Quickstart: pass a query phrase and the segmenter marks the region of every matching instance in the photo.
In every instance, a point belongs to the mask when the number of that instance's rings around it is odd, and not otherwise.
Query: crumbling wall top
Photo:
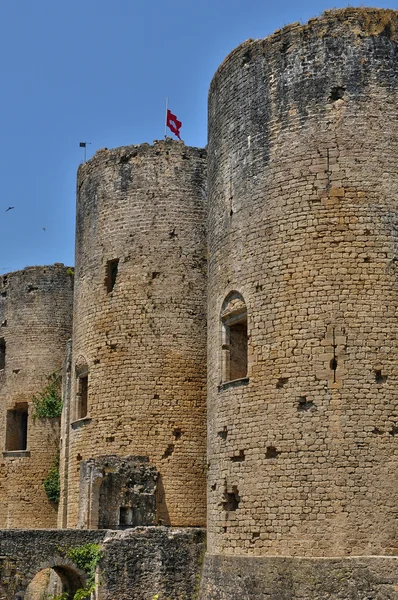
[[[183,141],[174,140],[169,137],[164,140],[154,140],[153,145],[145,143],[135,145],[123,146],[111,149],[104,148],[97,151],[94,156],[80,166],[78,170],[78,181],[92,172],[102,165],[115,164],[125,164],[133,162],[134,159],[147,158],[157,158],[162,155],[178,157],[179,156],[184,159],[194,158],[201,158],[206,159],[206,149],[196,147],[186,146]]]
[[[11,278],[14,280],[20,280],[37,278],[40,279],[44,275],[48,274],[52,274],[61,272],[65,272],[72,277],[74,273],[74,267],[66,266],[62,263],[55,263],[52,265],[30,266],[19,270],[13,271],[0,275],[0,286],[5,285],[8,279]]]
[[[257,40],[249,39],[237,47],[226,57],[217,70],[210,85],[211,92],[219,73],[223,71],[230,62],[242,56],[242,66],[249,61],[253,54],[261,54],[265,56],[278,50],[290,51],[309,38],[343,37],[361,38],[382,35],[398,43],[398,10],[362,7],[349,7],[347,8],[326,10],[321,16],[311,19],[306,23],[295,22],[277,30],[266,38]]]

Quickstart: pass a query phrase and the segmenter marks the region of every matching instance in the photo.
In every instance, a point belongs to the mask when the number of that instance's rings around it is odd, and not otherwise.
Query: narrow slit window
[[[27,451],[28,417],[28,404],[23,404],[12,410],[7,410],[6,425],[6,444],[5,451]]]
[[[0,338],[0,370],[2,370],[5,368],[6,348],[5,338]]]
[[[233,292],[228,296],[224,302],[221,315],[222,337],[222,383],[226,382],[246,378],[248,370],[248,343],[247,310],[246,305],[242,296],[238,292]]]
[[[88,412],[88,373],[83,373],[85,374],[78,375],[77,380],[76,403],[76,419],[82,419],[86,417]]]
[[[115,259],[107,261],[107,266],[105,282],[106,283],[107,293],[112,292],[116,283],[116,279],[117,279],[119,259]]]

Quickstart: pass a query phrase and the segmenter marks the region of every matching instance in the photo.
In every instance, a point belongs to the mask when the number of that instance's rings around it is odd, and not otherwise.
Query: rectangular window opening
[[[106,272],[105,285],[106,283],[107,293],[112,292],[116,283],[116,279],[117,279],[119,259],[114,259],[107,262]]]
[[[6,444],[5,451],[23,451],[27,450],[28,413],[28,403],[15,406],[15,409],[7,411],[6,424]]]
[[[5,338],[0,338],[0,370],[2,370],[5,368],[6,348]]]
[[[222,350],[221,381],[222,385],[226,383],[241,382],[247,378],[248,372],[248,319],[247,308],[244,300],[240,293],[234,291],[227,296],[222,306],[221,315],[221,346]]]
[[[232,381],[238,379],[247,377],[247,367],[248,363],[247,348],[248,344],[247,327],[247,320],[245,320],[229,326],[230,350],[229,348],[230,356],[230,380]]]
[[[77,402],[77,412],[76,419],[82,419],[87,416],[88,408],[88,374],[85,374],[78,377]]]
[[[126,527],[134,525],[133,524],[133,511],[131,507],[120,507],[119,525],[122,527]]]

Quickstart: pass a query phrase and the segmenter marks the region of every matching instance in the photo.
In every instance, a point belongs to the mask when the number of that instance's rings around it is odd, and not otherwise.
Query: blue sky
[[[248,38],[263,38],[278,28],[295,21],[305,21],[329,8],[362,5],[398,9],[398,1],[347,3],[304,0],[131,0],[0,0],[0,71],[1,75],[0,114],[1,131],[0,170],[2,185],[0,204],[0,274],[28,266],[61,262],[70,265],[74,263],[75,189],[76,169],[84,156],[79,141],[89,140],[88,156],[100,148],[149,142],[164,136],[165,97],[169,96],[169,107],[183,122],[182,137],[187,145],[204,146],[206,142],[208,85],[217,67],[232,49]],[[6,213],[8,206],[16,207]]]

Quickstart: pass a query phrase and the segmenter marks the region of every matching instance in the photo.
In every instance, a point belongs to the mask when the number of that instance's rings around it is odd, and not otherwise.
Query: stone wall
[[[249,41],[233,51],[217,71],[210,88],[208,165],[209,175],[208,432],[209,488],[208,504],[209,548],[211,554],[306,556],[387,555],[398,553],[396,506],[398,487],[398,317],[398,158],[398,12],[353,8],[329,12],[305,25],[294,24],[263,40]],[[222,384],[221,310],[228,293],[238,291],[247,305],[248,347],[248,379]]]
[[[88,574],[81,570],[65,555],[70,548],[81,548],[89,544],[99,544],[103,554],[98,566],[97,587],[96,597],[100,600],[152,600],[157,593],[160,600],[171,598],[175,600],[193,599],[199,593],[199,581],[205,545],[205,535],[203,529],[179,529],[160,527],[142,527],[121,532],[101,530],[72,530],[0,531],[0,600],[23,600],[28,586],[39,572],[50,568],[64,577],[66,588],[69,580],[74,590],[79,585],[85,585]]]
[[[205,558],[199,600],[315,600],[398,600],[398,557],[359,557],[318,559],[267,557],[220,556],[209,555]]]
[[[65,412],[63,437],[68,446],[68,479],[64,478],[59,525],[75,527],[78,519],[80,462],[104,454],[147,457],[158,472],[157,523],[177,525],[203,525],[205,521],[205,468],[206,300],[205,191],[206,151],[168,140],[154,143],[100,151],[89,161],[80,167],[78,174],[75,301],[70,403]]]
[[[157,593],[160,600],[194,600],[198,597],[202,565],[205,551],[205,533],[203,529],[179,529],[160,527],[140,528],[123,532],[110,532],[104,541],[105,556],[100,566],[104,575],[104,586],[99,589],[99,600],[152,600]]]
[[[73,272],[60,264],[43,267],[32,267],[0,277],[0,337],[5,346],[5,363],[0,371],[0,528],[22,528],[53,527],[57,523],[56,505],[48,500],[43,487],[43,482],[58,452],[59,438],[59,418],[34,418],[32,400],[44,387],[50,374],[61,368],[64,357],[66,342],[71,335],[72,325]]]

